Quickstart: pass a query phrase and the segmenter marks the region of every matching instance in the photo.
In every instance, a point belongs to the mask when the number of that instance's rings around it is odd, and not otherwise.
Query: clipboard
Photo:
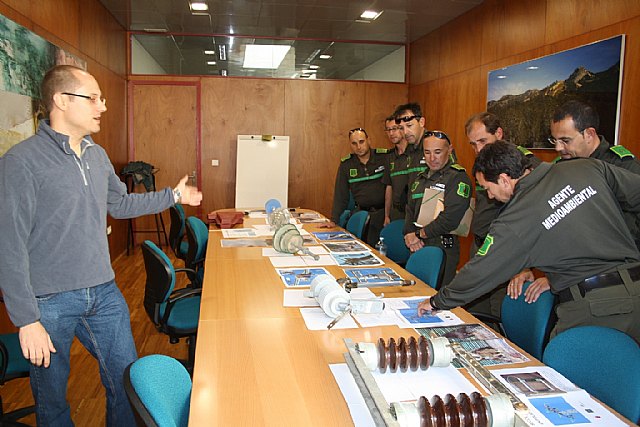
[[[440,213],[444,210],[444,191],[436,189],[427,188],[424,193],[419,212],[418,217],[415,223],[417,226],[424,227],[437,218]],[[470,233],[471,223],[475,209],[475,199],[471,198],[470,204],[463,217],[459,225],[449,233],[464,237],[465,237]]]

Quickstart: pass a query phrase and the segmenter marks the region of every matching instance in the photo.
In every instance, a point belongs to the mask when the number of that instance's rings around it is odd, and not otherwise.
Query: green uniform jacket
[[[409,175],[414,172],[419,172],[424,170],[424,166],[412,167],[412,164],[418,164],[423,155],[422,151],[417,149],[414,145],[408,144],[405,151],[400,155],[395,148],[388,153],[388,161],[382,181],[386,185],[392,186],[392,206],[404,213],[407,202]]]
[[[471,225],[471,229],[474,235],[484,239],[488,231],[492,221],[497,217],[503,204],[495,199],[490,199],[485,189],[479,185],[476,185],[476,203]],[[541,162],[538,158],[534,156],[532,152],[523,147],[518,146],[518,149],[530,159],[535,169]]]
[[[639,262],[640,254],[625,226],[617,200],[625,200],[635,212],[640,212],[640,176],[602,162],[589,159],[575,159],[554,164],[543,163],[518,182],[512,198],[493,222],[483,245],[478,252],[460,271],[452,282],[434,297],[435,306],[441,309],[448,309],[465,304],[490,291],[526,267],[535,267],[546,273],[553,293],[557,293],[591,276],[609,271],[622,264]]]
[[[349,191],[352,193],[357,207],[364,210],[370,210],[371,208],[384,209],[385,184],[381,183],[387,161],[387,149],[372,149],[370,153],[370,158],[366,164],[361,163],[357,156],[352,154],[342,159],[336,176],[332,214],[332,221],[338,224],[340,215],[347,207],[349,200]]]

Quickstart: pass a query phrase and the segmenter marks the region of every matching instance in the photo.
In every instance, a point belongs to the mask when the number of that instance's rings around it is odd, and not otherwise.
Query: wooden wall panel
[[[289,198],[291,206],[302,206],[317,210],[326,215],[330,215],[332,205],[335,176],[340,158],[350,153],[348,130],[365,126],[365,83],[329,81],[292,81],[285,81],[285,133],[291,137],[289,184]]]
[[[440,50],[439,76],[441,77],[459,72],[480,64],[481,58],[482,36],[482,28],[477,21],[483,17],[482,10],[475,8],[453,21],[434,31],[440,33],[440,41],[441,45]]]
[[[439,73],[441,42],[440,43],[441,32],[435,31],[417,41],[411,45],[409,69],[410,69],[410,83],[414,85],[439,78]]]
[[[368,132],[372,147],[378,147],[389,148],[391,147],[384,129],[384,122],[386,118],[392,114],[397,106],[407,102],[407,86],[394,83],[365,83],[364,123],[364,127]]]
[[[633,151],[638,156],[640,156],[640,79],[637,77],[640,76],[640,15],[635,18],[621,23],[619,32],[627,34],[626,42],[624,66],[624,72],[620,121],[620,143]]]
[[[202,170],[203,212],[209,212],[217,209],[235,206],[236,148],[238,134],[258,134],[287,135],[284,125],[284,108],[285,102],[284,81],[263,79],[218,78],[202,78]],[[211,166],[211,159],[218,159],[220,164],[217,168]],[[298,143],[292,137],[292,145]]]

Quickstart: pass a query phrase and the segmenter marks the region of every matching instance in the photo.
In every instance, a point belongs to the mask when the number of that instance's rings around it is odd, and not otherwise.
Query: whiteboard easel
[[[280,201],[282,206],[288,206],[288,181],[289,159],[289,136],[265,136],[266,142],[261,135],[237,135],[237,158],[235,204],[235,209],[254,208],[264,208],[265,202],[272,198]]]

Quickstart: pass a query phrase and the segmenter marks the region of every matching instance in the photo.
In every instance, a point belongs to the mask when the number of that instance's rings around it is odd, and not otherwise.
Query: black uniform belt
[[[474,234],[474,240],[477,247],[480,248],[483,244],[486,236],[481,236]]]
[[[380,206],[378,206],[366,207],[358,206],[358,209],[370,212],[373,212],[384,209],[384,205]]]
[[[618,271],[613,271],[615,272],[604,273],[592,276],[584,280],[576,285],[582,297],[586,296],[586,293],[594,289],[610,287],[623,284],[623,280]],[[573,301],[573,298],[570,287],[559,292],[558,297],[559,303]],[[633,282],[640,280],[640,265],[627,270]]]

